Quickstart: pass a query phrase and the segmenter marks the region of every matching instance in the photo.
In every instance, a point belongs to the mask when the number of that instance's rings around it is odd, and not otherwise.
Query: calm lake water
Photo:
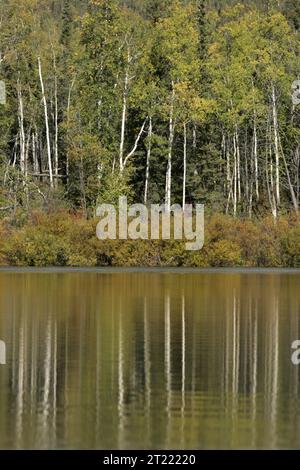
[[[273,272],[253,273],[231,272],[179,272],[170,272],[93,272],[37,273],[0,272],[0,338],[7,344],[7,365],[0,367],[0,448],[142,449],[283,448],[300,448],[300,368],[291,364],[291,343],[300,337],[300,274]]]

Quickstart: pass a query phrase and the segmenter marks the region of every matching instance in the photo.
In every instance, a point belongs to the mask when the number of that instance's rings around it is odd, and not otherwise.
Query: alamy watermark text
[[[142,204],[135,204],[128,206],[127,199],[125,196],[119,198],[119,207],[109,204],[102,204],[97,209],[96,215],[101,218],[97,226],[97,237],[101,240],[117,240],[115,239],[125,240],[129,239],[134,240],[168,240],[172,239],[177,240],[186,240],[185,246],[187,251],[196,251],[201,249],[204,244],[204,205],[198,204],[194,207],[191,205],[185,205],[184,209],[179,205],[174,205],[169,208],[165,205],[151,205],[150,208]]]

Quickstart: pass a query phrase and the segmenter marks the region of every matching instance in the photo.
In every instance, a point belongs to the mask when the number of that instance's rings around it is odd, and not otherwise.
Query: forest
[[[300,266],[300,125],[300,30],[300,0],[220,0],[0,0],[0,80],[5,86],[5,99],[0,106],[0,265],[94,265],[281,266]],[[95,238],[96,208],[101,203],[117,203],[120,196],[127,196],[131,202],[147,204],[205,204],[207,226],[206,247],[198,254],[185,253],[180,242],[100,242]]]

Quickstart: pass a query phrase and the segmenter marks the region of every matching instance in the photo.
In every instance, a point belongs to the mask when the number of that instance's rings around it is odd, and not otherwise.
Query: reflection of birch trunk
[[[236,392],[236,366],[237,368],[236,359],[236,340],[237,336],[236,321],[236,296],[234,291],[233,305],[233,309],[232,332],[232,343],[233,347],[232,356],[232,392],[235,396]]]
[[[124,399],[125,395],[124,386],[124,368],[123,345],[123,333],[122,328],[123,328],[121,303],[120,302],[119,311],[119,325],[118,348],[118,411],[119,425],[118,434],[119,444],[119,448],[123,448],[122,442],[124,433]]]
[[[270,364],[272,373],[271,390],[271,417],[272,443],[272,447],[275,448],[276,444],[275,440],[277,435],[276,426],[277,412],[278,390],[278,376],[279,362],[278,364],[279,356],[279,301],[278,297],[275,292],[273,293],[274,299],[274,308],[272,312],[271,319],[272,322],[271,327],[271,335],[270,335],[272,347],[270,348],[271,356],[271,362]]]
[[[12,359],[12,386],[13,390],[16,390],[17,378],[17,369],[18,365],[17,354],[17,346],[18,342],[16,338],[17,338],[17,326],[16,317],[15,313],[13,313],[12,318],[12,353],[11,351]]]
[[[229,403],[225,403],[227,413],[229,413],[228,417],[230,417],[232,421],[232,434],[234,435],[236,423],[235,421],[238,402],[239,378],[240,347],[240,307],[235,290],[234,288],[232,303],[228,302],[226,309],[226,346],[225,369],[225,386],[226,398],[232,399],[230,407]]]
[[[95,429],[96,443],[98,440],[98,435],[99,429],[101,425],[100,423],[101,403],[101,386],[100,388],[101,380],[101,318],[99,314],[96,318],[96,345],[97,349],[96,356],[97,354],[96,361],[96,381],[95,394],[96,412]]]
[[[197,342],[198,344],[196,330],[197,332],[197,325],[196,318],[194,315],[193,320],[192,342],[192,363],[191,367],[192,369],[191,374],[192,372],[191,385],[191,409],[193,415],[196,410],[197,410],[197,394],[195,393],[197,389]]]
[[[183,409],[184,411],[185,397],[185,388],[186,368],[186,328],[185,307],[185,298],[183,293],[182,298],[182,313],[181,311],[182,317],[182,403]]]
[[[19,344],[18,367],[17,394],[16,405],[16,427],[17,447],[22,447],[22,443],[20,442],[23,432],[23,417],[24,395],[24,380],[25,372],[24,374],[25,362],[25,340],[24,323],[24,319],[22,316],[21,323],[19,333]]]
[[[251,372],[250,376],[251,386],[250,384],[252,407],[251,417],[252,423],[252,447],[254,448],[256,444],[256,417],[257,411],[256,407],[257,399],[257,370],[258,361],[257,363],[258,345],[258,309],[257,300],[256,298],[254,308],[252,311],[252,303],[250,303],[250,368]]]
[[[170,429],[171,411],[171,330],[170,307],[170,295],[167,291],[165,299],[165,378],[166,382],[167,404],[167,447],[169,442]]]
[[[279,303],[277,293],[278,286],[273,277],[269,294],[271,299],[270,304],[270,314],[267,319],[267,325],[265,337],[265,374],[264,372],[265,382],[264,386],[265,390],[265,398],[266,402],[265,405],[267,410],[268,428],[270,432],[269,440],[271,441],[271,447],[276,448],[276,438],[277,432],[276,427],[277,411],[278,389],[278,363],[279,355],[278,357],[279,347]]]
[[[231,412],[232,424],[232,435],[234,436],[236,432],[237,422],[238,403],[239,381],[240,354],[240,303],[239,299],[236,294],[236,290],[234,288],[233,299],[233,326],[232,332],[233,354],[233,359],[232,394],[232,408]]]
[[[257,319],[258,314],[258,310],[257,299],[255,303],[254,317],[252,320],[251,324],[252,342],[251,340],[252,352],[252,357],[251,362],[252,366],[251,383],[251,391],[253,398],[256,394],[257,390],[257,363],[258,357],[257,359],[258,349],[258,317]]]
[[[231,312],[229,303],[229,299],[227,297],[226,302],[226,330],[225,337],[226,335],[225,344],[226,347],[225,352],[225,386],[226,396],[228,396],[230,385],[230,374],[232,373],[231,360],[230,361],[231,356],[230,345],[232,344],[231,331]]]
[[[56,441],[56,427],[57,405],[57,321],[55,318],[54,324],[54,328],[53,349],[53,402],[52,421],[52,425],[53,437],[55,443]]]
[[[234,290],[233,309],[233,328],[232,332],[233,340],[233,365],[232,363],[233,372],[232,391],[235,396],[238,392],[239,384],[239,358],[240,354],[239,350],[240,338],[240,328],[239,307],[239,303],[236,297],[236,293]]]
[[[38,342],[38,333],[37,335],[38,326],[36,322],[35,321],[32,327],[31,348],[31,378],[30,383],[31,391],[30,396],[31,408],[31,412],[33,413],[36,405],[37,397],[36,399],[37,391],[37,378],[38,356],[38,350],[37,346]]]
[[[298,313],[300,309],[299,298],[292,296],[291,299],[292,304],[291,306],[293,314],[290,330],[290,344],[292,344],[296,337],[299,338],[299,313]],[[299,391],[299,367],[293,367],[291,370],[291,382],[293,385],[293,396],[296,401],[298,399]]]
[[[182,381],[181,396],[182,394],[181,401],[181,443],[184,447],[184,438],[185,432],[184,434],[185,402],[186,372],[186,328],[185,305],[185,298],[183,292],[182,297],[181,308],[181,312],[182,342]]]
[[[169,393],[171,389],[171,346],[170,313],[170,297],[169,292],[166,296],[165,301],[165,370],[166,384],[167,392]]]
[[[46,329],[46,345],[45,349],[44,372],[44,376],[43,399],[43,414],[47,414],[47,412],[49,405],[50,386],[51,376],[51,322],[49,317],[48,319]]]
[[[147,427],[148,433],[148,438],[150,431],[150,419],[151,397],[151,369],[150,346],[150,337],[148,313],[147,304],[147,299],[145,295],[144,300],[144,354],[145,386],[145,402]]]

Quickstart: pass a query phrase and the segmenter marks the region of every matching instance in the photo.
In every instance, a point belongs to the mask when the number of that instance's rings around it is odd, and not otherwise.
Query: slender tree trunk
[[[255,184],[256,200],[259,201],[259,188],[258,169],[258,147],[257,132],[256,113],[255,111],[254,114],[254,118],[253,137],[253,146],[254,160],[255,180]]]
[[[271,208],[274,218],[277,218],[277,203],[275,190],[274,179],[274,167],[272,159],[272,149],[270,146],[270,180],[271,196],[272,204]]]
[[[124,165],[123,160],[124,154],[125,132],[126,123],[127,105],[127,98],[129,79],[129,73],[127,69],[124,82],[123,97],[122,111],[121,126],[120,146],[119,155],[119,160],[120,172],[122,173],[124,169]]]
[[[150,116],[149,120],[148,139],[147,152],[146,171],[145,182],[144,199],[144,203],[146,206],[148,199],[149,179],[150,171],[150,160],[151,156],[152,138],[152,117]]]
[[[272,103],[273,123],[274,139],[275,157],[276,161],[275,166],[275,177],[276,195],[277,205],[280,205],[280,156],[279,141],[278,118],[277,114],[276,95],[275,88],[273,84],[272,89]]]
[[[47,102],[45,94],[44,84],[43,80],[42,69],[41,60],[39,56],[38,58],[39,74],[41,86],[42,96],[44,106],[45,122],[46,131],[47,149],[48,161],[49,173],[50,185],[52,189],[54,187],[53,182],[52,160],[51,152],[50,135],[49,126],[48,111]]]
[[[236,147],[236,168],[237,184],[237,188],[238,202],[242,201],[241,200],[241,175],[240,166],[241,168],[240,161],[240,155],[239,138],[238,129],[236,125],[235,135]]]
[[[166,177],[165,200],[166,210],[170,212],[171,204],[171,200],[172,166],[172,155],[174,136],[174,109],[175,91],[174,82],[172,82],[172,92],[170,108],[169,127],[169,140],[168,155],[167,170]]]
[[[33,168],[34,174],[38,174],[40,172],[38,158],[37,152],[38,148],[38,139],[37,130],[35,130],[32,134],[32,152],[33,164]]]
[[[87,218],[87,211],[86,194],[85,190],[84,171],[84,167],[82,155],[82,151],[81,149],[80,155],[79,178],[80,176],[80,186],[82,197],[82,206],[84,210],[85,215]]]
[[[277,204],[280,205],[280,152],[282,157],[288,181],[289,188],[293,204],[295,211],[298,215],[299,210],[297,198],[292,183],[289,170],[284,152],[282,146],[279,132],[278,123],[278,119],[276,101],[276,97],[275,88],[273,84],[272,91],[272,104],[273,116],[274,138],[274,142],[276,162],[276,194]]]
[[[137,136],[134,144],[132,149],[123,160],[122,167],[122,171],[120,172],[123,172],[127,164],[129,159],[133,156],[138,146],[140,140],[144,131],[145,126],[147,122],[148,118],[146,118],[143,123],[139,132]]]
[[[185,123],[183,124],[184,134],[184,139],[183,158],[183,195],[182,206],[183,210],[185,210],[186,198],[186,185],[187,165],[187,124]]]
[[[17,135],[17,137],[16,135],[13,151],[13,157],[12,166],[14,169],[16,164],[17,158],[17,147],[19,139],[19,131]]]
[[[237,148],[235,135],[233,136],[234,156],[234,164],[233,183],[233,201],[234,217],[236,216],[237,210]]]
[[[271,131],[270,126],[268,121],[267,127],[266,144],[266,177],[268,196],[272,214],[275,221],[277,220],[277,205],[276,196],[274,190],[273,169],[272,154],[271,135],[270,137]],[[270,161],[270,172],[269,169],[269,159]]]
[[[55,184],[57,187],[58,181],[59,166],[58,155],[58,83],[57,76],[56,59],[54,51],[53,53],[53,64],[55,73],[54,84],[54,123],[55,129],[54,150],[54,172],[56,177]]]
[[[297,202],[299,206],[299,183],[300,183],[299,179],[299,175],[300,157],[300,148],[298,144],[294,153],[295,171],[295,178],[296,192]]]
[[[253,190],[252,185],[252,154],[250,157],[250,167],[249,169],[248,147],[248,127],[246,126],[245,134],[244,147],[244,151],[245,173],[245,195],[248,206],[248,210],[249,218],[253,217],[252,216],[252,200],[253,196],[252,194]]]
[[[231,166],[230,153],[230,149],[227,141],[227,146],[226,144],[226,140],[224,136],[224,141],[226,157],[226,171],[227,189],[227,194],[230,194],[231,190],[232,179],[231,172]]]
[[[27,139],[25,145],[25,178],[27,178],[28,172],[28,161],[30,145],[31,135],[31,127],[30,127],[27,134]]]
[[[26,161],[25,163],[26,155],[25,149],[26,145],[25,141],[24,120],[24,114],[23,99],[21,85],[19,80],[18,79],[17,87],[18,95],[19,107],[18,111],[19,111],[18,115],[19,127],[20,149],[20,168],[23,175],[25,176],[26,168]]]
[[[195,155],[197,144],[197,130],[196,125],[194,122],[193,129],[193,136],[192,145],[193,151],[193,155]]]
[[[68,94],[67,111],[67,132],[69,132],[70,118],[71,98],[72,90],[75,82],[75,78],[74,77],[70,85]],[[65,168],[66,174],[66,178],[67,184],[69,181],[69,142],[67,146],[66,157],[66,170]]]
[[[290,173],[286,159],[281,143],[280,141],[280,147],[281,153],[283,160],[285,168],[288,181],[289,188],[293,204],[296,213],[298,216],[299,210],[299,208],[297,199],[291,179],[290,174]]]
[[[222,129],[221,151],[221,155],[222,161],[223,163],[226,159],[226,142],[225,135]],[[226,196],[227,191],[226,186],[226,181],[223,186],[224,188],[224,193]],[[226,179],[227,181],[227,178]]]
[[[31,136],[31,127],[30,127],[27,134],[27,138],[25,142],[25,169],[24,174],[25,178],[24,187],[24,191],[26,196],[26,200],[27,210],[29,206],[29,199],[28,188],[26,183],[28,174],[28,160],[30,144]]]

